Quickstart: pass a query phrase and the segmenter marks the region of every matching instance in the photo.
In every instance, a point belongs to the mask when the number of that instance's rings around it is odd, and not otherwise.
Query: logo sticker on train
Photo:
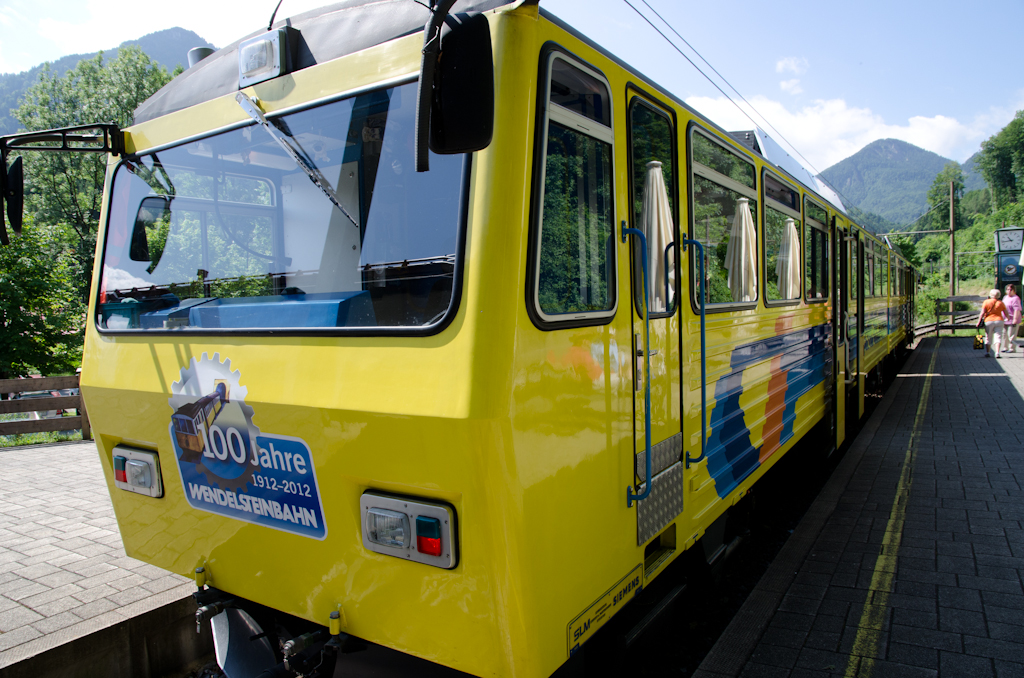
[[[189,367],[181,369],[180,379],[171,386],[172,395],[168,402],[173,411],[169,429],[187,501],[193,508],[320,540],[324,539],[327,531],[310,447],[300,438],[263,432],[254,424],[255,409],[245,403],[247,388],[241,384],[240,370],[232,370],[230,359],[221,360],[218,352],[211,358],[205,352],[200,359],[192,358]]]

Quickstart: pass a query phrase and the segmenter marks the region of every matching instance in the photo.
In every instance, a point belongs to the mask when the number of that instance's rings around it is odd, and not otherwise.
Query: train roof
[[[348,55],[391,40],[421,31],[426,21],[428,11],[424,5],[412,0],[344,0],[327,6],[277,21],[273,27],[291,26],[299,31],[301,40],[296,51],[292,72]],[[266,31],[258,30],[215,52],[181,74],[140,105],[135,111],[134,122],[140,123],[238,91],[237,49],[240,43]],[[770,162],[844,214],[847,210],[837,193],[809,171],[761,129],[731,133],[723,130],[677,97],[670,95],[673,100]],[[486,11],[511,4],[514,0],[456,0],[451,13]],[[644,76],[603,47],[542,8],[542,15],[593,46],[628,70]]]
[[[770,162],[784,170],[794,179],[817,194],[834,207],[845,214],[846,208],[839,195],[819,178],[814,175],[786,151],[763,130],[759,128],[750,131],[730,132],[731,136],[761,155]]]
[[[340,2],[275,22],[274,28],[290,26],[300,31],[301,41],[297,48],[292,72],[348,55],[403,36],[422,31],[429,13],[424,5],[410,0],[345,0]],[[218,50],[174,79],[139,106],[135,111],[134,122],[140,123],[238,91],[239,77],[237,51],[240,42],[267,32],[260,29]],[[450,13],[482,12],[509,4],[511,0],[457,0]]]

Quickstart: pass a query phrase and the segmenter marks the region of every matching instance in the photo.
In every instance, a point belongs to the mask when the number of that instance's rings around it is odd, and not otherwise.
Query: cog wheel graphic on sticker
[[[211,357],[205,352],[199,359],[192,357],[189,366],[180,370],[179,380],[173,383],[168,403],[174,411],[171,428],[179,465],[192,464],[197,472],[206,477],[208,483],[223,490],[243,491],[259,467],[255,453],[257,437],[260,432],[253,422],[254,409],[245,403],[247,388],[240,383],[240,371],[232,370],[230,358],[221,361],[219,352]]]

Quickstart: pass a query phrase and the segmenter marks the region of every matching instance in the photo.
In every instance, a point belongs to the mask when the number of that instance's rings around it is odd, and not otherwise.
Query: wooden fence
[[[82,430],[83,439],[91,439],[91,431],[86,411],[80,395],[35,397],[9,400],[6,394],[13,394],[57,391],[79,388],[79,375],[65,377],[47,377],[31,379],[16,379],[0,380],[0,414],[5,414],[56,411],[75,409],[79,416],[31,419],[0,422],[0,435],[10,435],[53,431]]]

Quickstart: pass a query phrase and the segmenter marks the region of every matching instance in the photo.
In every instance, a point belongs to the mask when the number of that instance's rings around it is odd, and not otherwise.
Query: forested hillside
[[[964,174],[965,191],[969,192],[986,188],[987,184],[977,165],[977,161],[982,153],[980,151],[972,156],[960,166]]]
[[[35,373],[53,374],[72,373],[81,361],[85,305],[88,298],[106,159],[98,154],[25,153],[22,157],[25,169],[24,222],[22,235],[11,235],[9,246],[0,246],[0,379]],[[180,72],[180,66],[172,72],[155,62],[136,45],[122,44],[114,59],[98,56],[80,60],[59,77],[44,67],[22,96],[20,106],[10,113],[17,127],[29,130],[55,129],[88,121],[111,121],[123,127],[131,124],[136,107]]]
[[[908,224],[927,210],[927,193],[934,179],[949,161],[941,156],[896,139],[884,139],[872,142],[852,156],[823,171],[821,176],[840,192],[845,201],[851,203],[862,211],[871,213],[895,224]]]
[[[961,166],[952,161],[936,176],[927,194],[927,203],[932,212],[917,225],[932,228],[948,227],[950,183],[953,183],[956,250],[958,254],[956,282],[957,293],[963,295],[984,294],[994,284],[993,233],[996,229],[1011,226],[1024,226],[1024,111],[1020,111],[1005,128],[982,144],[982,150]],[[902,236],[899,241],[905,252],[914,259],[922,276],[917,305],[919,322],[934,321],[934,299],[947,297],[950,289],[949,256],[949,239],[946,233],[920,236]],[[987,185],[983,188],[970,190],[971,174],[964,168],[973,168]]]
[[[176,27],[152,33],[135,40],[126,41],[117,47],[103,52],[105,62],[117,59],[119,49],[130,46],[137,46],[155,62],[171,72],[179,65],[187,67],[187,51],[194,47],[213,47],[209,43],[192,31]],[[37,82],[46,65],[42,64],[20,73],[0,74],[0,135],[17,132],[21,127],[10,112],[19,106],[27,89]],[[48,65],[51,76],[63,76],[84,59],[91,59],[96,54],[74,54],[62,58]]]

